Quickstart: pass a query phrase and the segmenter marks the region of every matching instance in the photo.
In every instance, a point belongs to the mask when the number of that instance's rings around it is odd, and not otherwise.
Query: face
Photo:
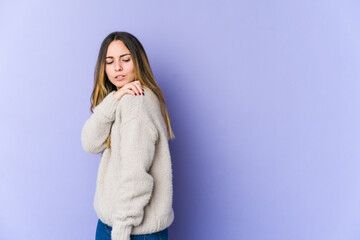
[[[130,52],[123,42],[119,40],[115,40],[110,43],[107,50],[105,61],[105,71],[109,80],[113,84],[119,89],[128,83],[135,79],[135,73],[133,61],[132,57],[130,54]]]

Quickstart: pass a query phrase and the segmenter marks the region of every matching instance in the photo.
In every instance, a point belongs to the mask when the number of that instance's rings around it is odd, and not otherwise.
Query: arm
[[[119,102],[113,95],[115,90],[107,95],[94,109],[93,113],[83,126],[81,139],[84,150],[90,153],[96,154],[102,151],[107,147],[105,142],[109,135],[111,127],[115,118],[115,114],[116,108]]]
[[[111,240],[130,240],[130,236],[133,226],[139,226],[143,220],[145,207],[151,199],[154,183],[152,176],[148,172],[153,160],[155,150],[155,146],[158,136],[155,126],[148,120],[144,120],[140,112],[140,116],[136,116],[122,124],[120,130],[122,141],[120,141],[120,146],[116,146],[120,151],[120,165],[120,178],[118,183],[115,212],[113,214],[113,224],[111,236]]]

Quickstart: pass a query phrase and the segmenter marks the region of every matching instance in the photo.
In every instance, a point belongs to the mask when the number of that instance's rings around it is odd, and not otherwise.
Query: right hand
[[[139,96],[139,95],[143,94],[143,89],[139,80],[135,80],[137,81],[133,81],[126,84],[118,90],[113,94],[116,99],[119,100],[120,100],[123,95],[127,94],[131,94],[135,96]]]

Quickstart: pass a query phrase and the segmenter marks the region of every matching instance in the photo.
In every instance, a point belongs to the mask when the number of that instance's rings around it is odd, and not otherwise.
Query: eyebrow
[[[124,54],[120,55],[120,58],[127,55],[130,55],[130,53],[126,53],[128,54]],[[107,58],[106,56],[106,60],[108,58],[114,58],[112,56],[108,56]]]

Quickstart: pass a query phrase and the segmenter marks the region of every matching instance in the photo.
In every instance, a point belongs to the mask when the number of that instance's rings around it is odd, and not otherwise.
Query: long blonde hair
[[[154,78],[146,53],[140,41],[133,35],[127,32],[112,32],[102,42],[99,52],[94,74],[94,88],[91,95],[91,103],[90,110],[93,114],[93,110],[112,90],[117,90],[115,85],[110,82],[105,71],[105,58],[108,47],[111,42],[117,40],[121,40],[129,50],[134,62],[135,74],[135,78],[140,81],[141,85],[150,88],[155,93],[159,100],[162,114],[167,127],[167,134],[168,140],[176,139],[170,124],[170,118],[166,106],[165,100],[161,90]],[[110,148],[110,143],[111,139],[110,134],[106,141],[107,148]]]

